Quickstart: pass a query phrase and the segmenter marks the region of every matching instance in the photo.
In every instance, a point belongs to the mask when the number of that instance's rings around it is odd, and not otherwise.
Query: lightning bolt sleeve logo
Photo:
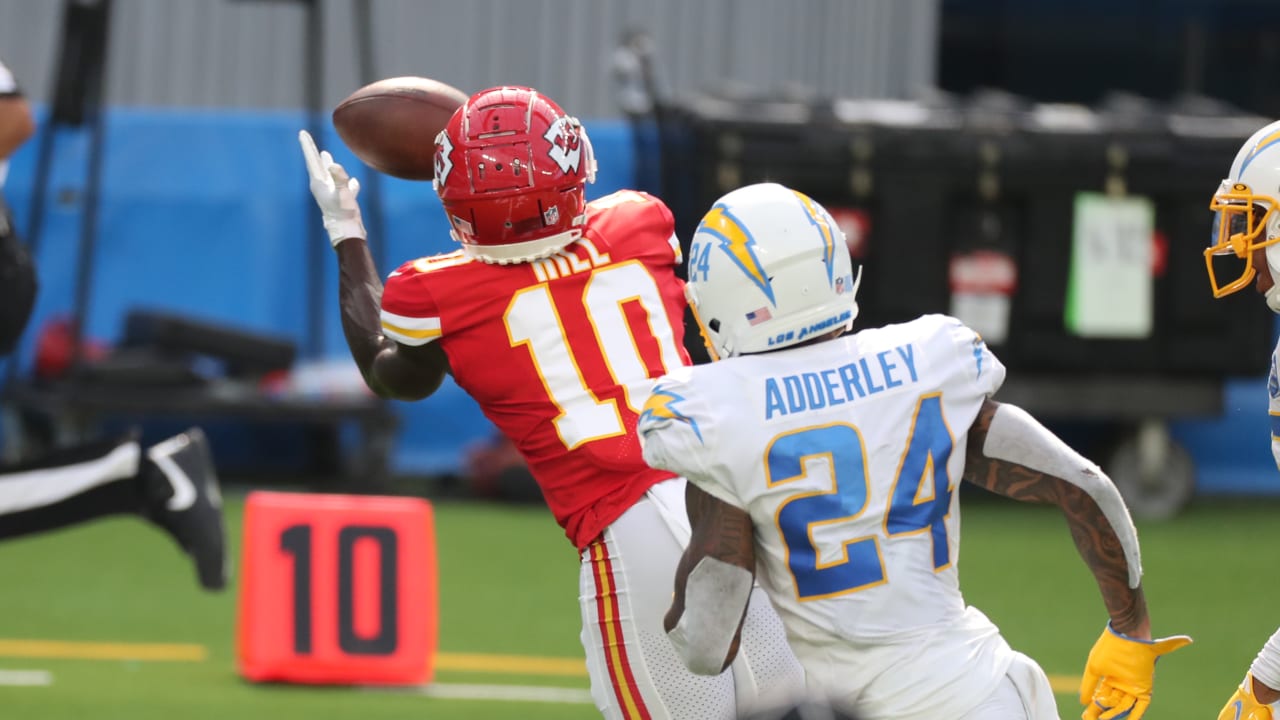
[[[672,391],[661,388],[655,388],[643,407],[639,419],[639,424],[652,423],[662,420],[683,422],[689,425],[700,442],[703,440],[700,430],[696,421],[675,407],[676,404],[685,401],[684,397]]]
[[[975,333],[975,337],[972,343],[972,353],[975,360],[976,368],[976,378],[980,378],[983,370],[982,365],[985,346],[984,342],[981,337]]]

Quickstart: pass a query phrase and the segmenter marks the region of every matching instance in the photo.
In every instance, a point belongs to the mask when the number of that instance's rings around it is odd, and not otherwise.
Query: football
[[[413,180],[431,180],[434,175],[434,142],[438,133],[445,128],[454,111],[467,100],[468,94],[445,83],[422,77],[405,76],[385,79],[361,87],[338,104],[333,111],[332,118],[336,131],[348,148],[363,162],[374,169],[395,177]]]

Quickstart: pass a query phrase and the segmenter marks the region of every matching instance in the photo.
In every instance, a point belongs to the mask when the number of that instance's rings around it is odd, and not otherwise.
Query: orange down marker
[[[436,559],[432,509],[428,501],[413,498],[252,491],[245,506],[237,636],[238,671],[248,680],[325,684],[368,684],[401,685],[431,682],[437,635]]]

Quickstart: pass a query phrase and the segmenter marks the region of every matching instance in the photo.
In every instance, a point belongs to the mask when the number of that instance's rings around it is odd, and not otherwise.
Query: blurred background
[[[425,75],[470,92],[498,84],[531,84],[585,121],[600,163],[591,198],[629,187],[656,193],[672,207],[683,242],[715,198],[740,184],[774,179],[806,192],[833,211],[864,271],[859,327],[948,312],[977,327],[1010,370],[1001,398],[1025,406],[1112,473],[1141,521],[1158,628],[1200,635],[1202,654],[1157,717],[1210,717],[1279,619],[1259,608],[1206,605],[1205,592],[1251,570],[1249,550],[1275,543],[1280,478],[1269,450],[1266,377],[1277,321],[1251,289],[1214,301],[1201,255],[1210,235],[1209,199],[1243,140],[1280,114],[1280,5],[1271,0],[354,0],[99,0],[95,2],[0,0],[0,55],[38,110],[39,133],[14,156],[4,194],[40,267],[41,295],[20,351],[1,366],[6,393],[0,439],[6,457],[136,424],[154,438],[197,422],[208,430],[234,512],[238,492],[261,487],[422,495],[444,503],[481,498],[441,525],[442,616],[461,614],[441,631],[442,648],[574,655],[573,563],[531,480],[468,396],[451,384],[421,403],[383,403],[367,395],[341,338],[335,268],[309,192],[295,134],[305,127],[362,181],[361,202],[382,272],[407,259],[454,249],[431,186],[374,175],[349,153],[333,131],[328,110],[365,82],[400,75]],[[1077,672],[1104,614],[1060,521],[979,497],[966,528],[966,588],[1019,646],[1063,678]],[[475,569],[465,550],[485,536],[527,548],[531,537],[545,538],[565,582],[528,581],[546,604],[504,620],[502,610],[473,617],[477,585],[504,595],[500,579]],[[39,612],[41,596],[69,580],[49,570],[72,544],[61,537],[0,549],[0,559],[31,580],[0,601],[35,624],[23,633],[124,638],[95,624]],[[13,697],[50,718],[108,697],[133,710],[143,699],[89,686],[48,707],[48,696]],[[207,633],[214,657],[229,665],[229,603],[197,599],[217,619]],[[131,531],[108,523],[85,530],[109,546]],[[404,713],[403,700],[366,700],[361,713]],[[494,551],[484,561],[517,574],[522,560]],[[232,696],[245,717],[267,716],[258,701]],[[533,710],[494,705],[492,717],[534,717]],[[553,640],[529,633],[530,622],[557,628]],[[1160,602],[1186,626],[1165,628]],[[548,715],[591,717],[588,705]],[[138,627],[161,611],[138,609]],[[465,705],[457,717],[490,716]],[[272,718],[288,705],[273,695]],[[702,360],[695,333],[685,343]]]
[[[370,175],[333,134],[327,110],[371,78],[426,74],[469,92],[500,83],[535,85],[586,121],[601,159],[595,197],[625,186],[653,191],[673,206],[685,241],[711,201],[735,186],[770,178],[800,188],[834,210],[867,274],[861,295],[864,326],[948,311],[977,326],[1011,369],[1010,393],[1051,419],[1083,422],[1078,440],[1102,460],[1142,438],[1171,458],[1143,461],[1201,492],[1274,493],[1260,382],[1271,345],[1269,315],[1249,293],[1214,302],[1199,252],[1209,232],[1208,197],[1239,145],[1280,106],[1268,78],[1280,62],[1277,9],[1268,3],[1171,0],[1141,2],[815,1],[792,7],[763,1],[561,0],[438,2],[178,2],[120,0],[67,23],[61,2],[0,2],[0,52],[42,114],[41,133],[15,157],[5,194],[42,267],[40,306],[10,378],[87,381],[102,391],[99,405],[69,398],[51,420],[67,433],[136,409],[147,388],[170,384],[145,419],[203,414],[212,424],[221,466],[265,479],[337,466],[426,479],[467,475],[467,449],[493,432],[467,396],[450,386],[423,403],[366,407],[337,322],[335,267],[318,235],[292,134],[309,126],[366,181],[363,199],[384,273],[406,259],[453,249],[429,185]],[[1138,324],[1107,336],[1066,322],[1077,193],[1124,194],[1152,208],[1151,271],[1135,297]],[[100,364],[36,352],[63,319],[76,321]],[[222,358],[185,345],[167,321],[203,321],[248,336],[220,343]],[[313,423],[285,408],[322,397]],[[277,396],[279,407],[259,406],[258,389]],[[340,432],[341,442],[317,444],[316,433]],[[28,418],[29,440],[40,439],[38,418]]]

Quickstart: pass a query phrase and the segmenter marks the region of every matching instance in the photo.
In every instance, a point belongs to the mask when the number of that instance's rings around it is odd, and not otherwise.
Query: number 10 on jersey
[[[677,339],[656,280],[640,261],[633,260],[594,269],[585,285],[580,302],[556,303],[547,283],[534,285],[515,293],[503,317],[512,347],[526,346],[548,398],[559,412],[552,422],[564,446],[571,450],[587,442],[623,435],[626,431],[616,399],[599,399],[584,374],[583,359],[599,353],[615,387],[620,385],[629,413],[638,414],[652,384],[649,368],[656,361],[665,373],[676,369],[683,364]],[[583,314],[590,325],[599,350],[584,349],[582,335],[570,336],[565,330],[562,314]],[[627,307],[633,305],[643,317],[644,328],[628,320]],[[643,357],[642,347],[651,349],[656,344],[657,358]],[[638,342],[637,329],[647,330],[650,337],[644,343]]]

